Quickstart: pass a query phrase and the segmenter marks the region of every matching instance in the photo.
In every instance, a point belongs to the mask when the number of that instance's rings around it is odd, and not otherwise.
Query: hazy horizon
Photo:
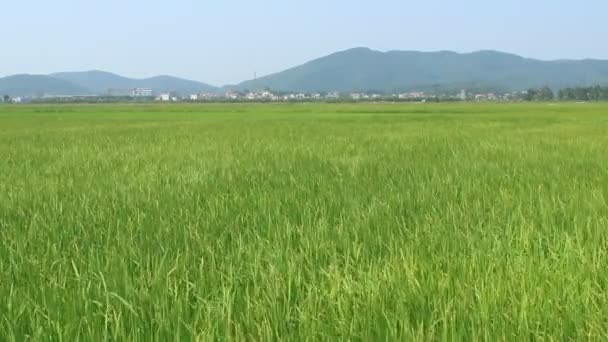
[[[72,0],[59,0],[52,3],[37,1],[10,2],[3,7],[0,29],[11,34],[5,36],[0,77],[16,74],[45,74],[68,71],[102,70],[134,78],[142,78],[165,74],[199,81],[218,86],[235,83],[280,71],[335,52],[357,47],[367,47],[378,51],[401,50],[432,51],[448,50],[463,53],[484,50],[495,50],[543,60],[568,59],[608,59],[608,49],[598,39],[608,33],[608,27],[602,23],[608,3],[593,0],[566,7],[544,0],[533,3],[517,0],[497,6],[480,0],[465,0],[448,4],[436,0],[423,3],[405,3],[393,0],[376,1],[371,7],[341,0],[330,3],[314,0],[287,6],[276,0],[254,3],[239,1],[228,3],[200,3],[190,0],[181,0],[168,3],[153,1],[124,4],[117,0],[109,0],[101,4],[86,4]]]

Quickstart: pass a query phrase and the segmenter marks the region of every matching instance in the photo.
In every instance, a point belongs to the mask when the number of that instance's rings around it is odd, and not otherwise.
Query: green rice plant
[[[403,104],[157,105],[36,105],[0,107],[0,341],[44,340],[82,341],[254,340],[441,341],[604,340],[608,337],[608,191],[608,104]]]

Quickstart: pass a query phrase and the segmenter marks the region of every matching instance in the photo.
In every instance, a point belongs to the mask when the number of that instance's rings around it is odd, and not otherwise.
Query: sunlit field
[[[607,340],[608,334],[608,104],[376,104],[182,105],[56,105],[0,106],[0,340],[114,341],[229,340],[337,340],[360,341],[393,340]]]

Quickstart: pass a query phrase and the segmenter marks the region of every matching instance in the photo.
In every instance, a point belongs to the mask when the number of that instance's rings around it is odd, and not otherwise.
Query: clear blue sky
[[[234,1],[214,0],[111,0],[95,1],[73,0],[5,0],[0,7],[0,30],[3,42],[0,52],[0,77],[17,73],[43,73],[97,69],[115,72],[132,77],[144,77],[159,74],[170,74],[219,85],[251,79],[255,70],[259,76],[278,71],[336,51],[363,46],[381,50],[448,50],[467,52],[485,49],[499,50],[541,59],[580,58],[608,59],[608,23],[608,0],[506,0],[502,1],[476,0],[379,0],[373,1],[319,0],[297,1],[281,0]]]

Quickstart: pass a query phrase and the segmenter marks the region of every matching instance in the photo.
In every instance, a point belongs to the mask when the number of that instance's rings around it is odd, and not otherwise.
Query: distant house
[[[478,101],[494,101],[498,100],[498,96],[494,93],[482,93],[480,94],[476,94],[475,96],[475,100]]]
[[[212,99],[217,97],[217,95],[212,93],[200,93],[202,94],[197,94],[198,98],[198,100],[207,100]]]
[[[171,94],[169,93],[161,93],[158,98],[158,100],[163,101],[170,101],[171,99]]]
[[[425,93],[423,92],[410,92],[408,93],[403,93],[398,95],[398,98],[401,99],[421,99],[425,97]]]
[[[461,90],[460,95],[459,93],[459,97],[462,101],[466,101],[467,99],[467,91],[465,90]]]
[[[149,88],[136,88],[131,90],[131,96],[136,97],[149,97],[153,96],[153,89]]]
[[[235,100],[240,98],[240,97],[239,93],[232,91],[228,91],[227,93],[226,91],[225,97],[228,99]]]

